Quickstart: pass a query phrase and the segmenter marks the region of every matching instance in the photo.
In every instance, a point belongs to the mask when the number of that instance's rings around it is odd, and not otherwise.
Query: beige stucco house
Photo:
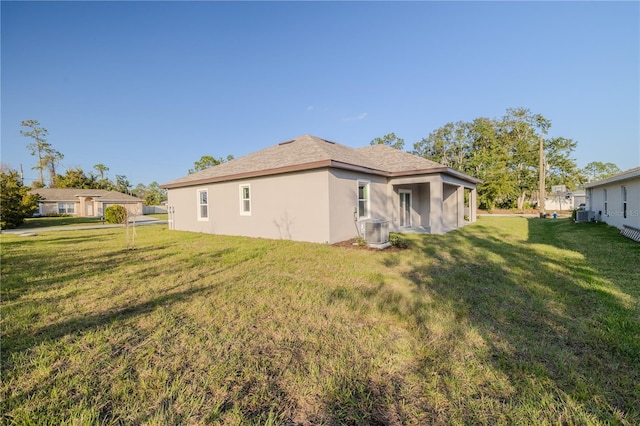
[[[640,230],[640,167],[636,167],[603,180],[592,182],[585,184],[587,196],[587,210],[594,212],[594,219],[605,222],[610,225],[623,229],[627,226]]]
[[[309,135],[305,135],[161,185],[168,190],[169,221],[173,229],[207,233],[330,243],[348,240],[362,234],[368,221],[386,221],[389,231],[414,231],[440,234],[476,220],[476,189],[477,179],[426,159],[381,144],[355,149]]]
[[[35,214],[41,216],[64,214],[87,217],[96,216],[102,216],[105,210],[108,206],[116,204],[124,206],[128,210],[130,214],[139,215],[143,213],[143,200],[120,192],[95,189],[50,188],[31,189],[31,193],[37,193],[41,198],[38,209]]]

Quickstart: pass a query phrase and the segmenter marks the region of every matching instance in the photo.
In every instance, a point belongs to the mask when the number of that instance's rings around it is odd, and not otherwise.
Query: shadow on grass
[[[100,217],[51,217],[29,218],[15,229],[21,229],[54,227],[78,225],[99,225],[105,223]]]
[[[442,236],[426,236],[419,238],[417,250],[425,257],[414,263],[406,276],[416,284],[416,298],[408,313],[424,334],[424,339],[439,347],[429,349],[420,363],[425,379],[435,374],[445,377],[455,374],[441,359],[454,359],[460,345],[471,345],[465,337],[472,330],[480,334],[487,350],[474,353],[508,379],[508,384],[515,392],[492,388],[492,384],[480,384],[478,391],[485,398],[495,398],[496,406],[538,407],[539,421],[557,421],[568,414],[570,421],[580,421],[625,422],[640,422],[640,412],[637,402],[640,398],[640,321],[638,309],[638,263],[640,246],[617,235],[617,230],[599,228],[596,236],[588,228],[577,228],[568,220],[551,220],[528,219],[527,227],[528,235],[519,240],[493,223],[482,222]],[[438,336],[429,328],[436,310],[447,310],[455,319],[455,327]],[[499,409],[494,413],[476,413],[468,406],[465,420],[482,422],[485,415],[499,415]],[[402,301],[386,297],[383,309],[407,312],[398,305]],[[629,255],[616,267],[609,267],[616,252]],[[478,396],[466,395],[469,401]]]

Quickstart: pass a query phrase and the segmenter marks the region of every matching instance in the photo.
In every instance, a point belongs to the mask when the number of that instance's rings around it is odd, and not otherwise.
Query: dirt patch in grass
[[[359,244],[358,239],[354,238],[352,239],[332,244],[333,247],[338,247],[357,250],[362,250],[387,253],[398,252],[406,250],[409,247],[403,248],[392,246],[388,247],[384,249],[379,249],[371,247],[367,244]]]

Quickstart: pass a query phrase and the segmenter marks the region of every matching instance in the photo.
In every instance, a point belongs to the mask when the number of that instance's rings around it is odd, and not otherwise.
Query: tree
[[[0,229],[14,228],[23,223],[25,218],[32,216],[38,207],[39,195],[29,193],[29,187],[24,186],[17,171],[3,169],[0,173]]]
[[[382,138],[379,137],[374,139],[369,143],[372,145],[383,144],[399,150],[402,150],[404,146],[404,139],[397,137],[393,132],[383,136]]]
[[[503,207],[511,208],[512,207],[523,208],[525,200],[538,190],[539,139],[542,135],[547,133],[551,123],[541,115],[531,113],[528,109],[520,108],[509,108],[506,115],[498,122],[501,143],[508,147],[509,155],[509,169],[511,177],[515,182],[515,193],[508,199]]]
[[[586,179],[590,182],[605,179],[613,175],[620,173],[621,171],[616,164],[610,162],[604,163],[599,161],[595,161],[587,164],[582,171]]]
[[[207,155],[203,155],[198,161],[194,162],[194,169],[189,169],[188,173],[191,174],[216,166],[223,163],[234,159],[233,155],[228,155],[225,160],[221,157],[217,159],[211,156]]]
[[[454,123],[447,123],[442,127],[430,133],[429,136],[414,144],[414,154],[425,157],[451,168],[460,171],[464,171],[467,166],[465,163],[468,156],[472,140],[469,130],[470,123],[460,122]]]
[[[50,145],[46,141],[46,137],[48,133],[47,129],[41,127],[38,120],[26,120],[21,122],[21,126],[31,129],[30,131],[20,130],[20,135],[34,139],[34,142],[29,143],[27,146],[33,156],[37,156],[37,165],[32,169],[39,170],[39,181],[42,186],[44,186],[44,177],[43,173],[44,165],[43,159],[47,149]]]
[[[56,187],[57,185],[56,181],[57,177],[56,172],[56,167],[59,163],[64,157],[61,153],[55,150],[51,149],[43,156],[43,161],[44,167],[49,171],[50,179],[49,187]]]
[[[31,151],[31,155],[37,157],[37,164],[33,169],[39,171],[39,179],[40,187],[44,187],[44,170],[47,169],[50,175],[50,185],[55,186],[56,170],[56,166],[64,156],[58,151],[53,148],[46,140],[48,133],[47,129],[41,127],[38,120],[27,120],[21,122],[21,126],[31,129],[30,131],[20,130],[21,135],[34,139],[34,142],[28,143],[27,148]]]
[[[167,190],[160,187],[160,185],[155,181],[146,186],[140,182],[133,191],[132,190],[133,195],[144,200],[144,205],[151,206],[158,205],[167,199]]]
[[[116,175],[116,181],[114,190],[124,193],[128,194],[130,191],[131,185],[126,176],[122,175]]]
[[[470,122],[448,123],[414,144],[414,153],[433,160],[452,168],[472,175],[482,180],[478,187],[478,199],[480,207],[490,209],[497,207],[510,208],[514,207],[523,208],[526,200],[531,200],[539,190],[539,140],[546,135],[551,125],[549,120],[524,108],[510,108],[501,119],[478,118]],[[581,174],[571,154],[578,144],[572,140],[560,137],[543,140],[548,167],[548,184],[564,184],[575,187],[582,181]]]
[[[167,190],[160,187],[160,185],[155,181],[147,186],[147,191],[144,198],[144,205],[158,205],[167,199]]]
[[[569,156],[577,147],[577,142],[571,139],[560,137],[545,140],[545,153],[547,165],[546,180],[548,186],[561,185],[565,185],[569,188],[576,188],[582,185],[585,181],[582,171],[577,166],[575,160]]]
[[[107,171],[109,171],[109,168],[103,164],[101,163],[97,164],[92,167],[99,173],[100,179],[101,180],[105,179],[104,174]]]
[[[67,188],[90,189],[96,189],[96,182],[95,177],[91,175],[87,177],[82,168],[78,167],[69,169],[68,169],[65,175],[58,175],[56,179],[56,186],[60,188]]]

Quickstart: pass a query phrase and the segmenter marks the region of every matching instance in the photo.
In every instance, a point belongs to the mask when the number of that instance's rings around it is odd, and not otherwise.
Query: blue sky
[[[500,118],[509,107],[524,107],[553,121],[549,136],[562,136],[579,142],[574,156],[580,168],[592,161],[614,162],[623,170],[640,165],[640,3],[632,2],[196,2],[1,2],[1,161],[17,169],[22,163],[27,178],[38,177],[26,146],[30,142],[19,134],[21,120],[36,119],[49,131],[48,142],[65,155],[61,168],[81,167],[88,173],[97,162],[109,166],[108,176],[126,175],[132,185],[167,182],[184,175],[202,155],[238,157],[306,133],[355,147],[367,145],[372,139],[393,131],[406,140],[405,149],[448,122],[485,117]]]

